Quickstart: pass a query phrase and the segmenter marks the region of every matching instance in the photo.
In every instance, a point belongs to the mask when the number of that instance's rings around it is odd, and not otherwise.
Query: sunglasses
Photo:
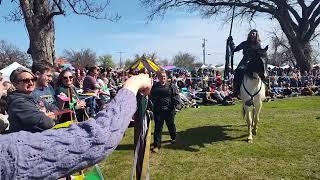
[[[73,76],[64,76],[63,79],[67,80],[68,79],[72,80],[73,78]]]
[[[26,84],[30,83],[31,81],[33,83],[37,80],[34,78],[30,79],[22,79],[18,80],[18,82],[22,82]]]

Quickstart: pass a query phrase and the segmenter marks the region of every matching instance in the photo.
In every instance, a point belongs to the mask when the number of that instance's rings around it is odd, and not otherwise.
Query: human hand
[[[50,118],[55,118],[55,114],[52,112],[45,112],[45,115],[49,117]]]
[[[68,96],[64,93],[62,92],[61,91],[59,95],[66,97]]]
[[[125,83],[123,87],[131,91],[135,94],[137,94],[138,90],[144,95],[148,95],[150,92],[152,85],[152,79],[148,77],[150,76],[146,74],[138,74],[140,75],[133,76],[128,79]]]
[[[77,102],[76,109],[84,109],[86,106],[86,102],[82,100],[78,100]]]

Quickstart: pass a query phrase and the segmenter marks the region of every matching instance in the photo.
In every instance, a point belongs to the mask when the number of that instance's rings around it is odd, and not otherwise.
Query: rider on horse
[[[249,32],[246,42],[245,40],[236,47],[234,47],[234,44],[231,36],[230,35],[229,40],[231,43],[231,47],[232,53],[242,50],[243,50],[243,58],[238,65],[236,70],[235,71],[233,85],[233,93],[234,97],[238,96],[240,92],[241,82],[242,84],[243,77],[247,69],[249,63],[254,60],[254,55],[257,51],[257,50],[261,49],[260,39],[257,30],[254,29]],[[264,82],[266,82],[266,73],[265,62],[263,62],[264,65],[263,72],[259,73],[259,75]]]

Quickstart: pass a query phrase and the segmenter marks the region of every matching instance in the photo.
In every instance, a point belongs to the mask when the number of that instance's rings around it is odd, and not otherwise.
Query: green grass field
[[[158,154],[151,154],[150,167],[151,172],[150,179],[320,179],[320,96],[316,97],[301,97],[285,99],[264,103],[258,126],[258,134],[254,137],[252,145],[246,142],[247,134],[247,129],[245,120],[241,116],[241,108],[240,103],[234,106],[203,106],[199,109],[185,109],[176,116],[176,123],[178,134],[176,144],[172,145],[168,141],[170,138],[165,126],[163,136],[163,146]],[[129,179],[133,161],[133,130],[131,127],[127,132],[123,140],[115,152],[99,165],[106,179]]]

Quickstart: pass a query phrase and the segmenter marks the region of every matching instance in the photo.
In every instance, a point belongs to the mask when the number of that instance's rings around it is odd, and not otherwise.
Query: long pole
[[[120,56],[120,70],[122,67],[122,54],[126,52],[119,51],[121,52],[118,52]]]
[[[205,66],[206,62],[206,43],[207,39],[203,38],[203,44],[202,42],[203,52],[203,63]]]

